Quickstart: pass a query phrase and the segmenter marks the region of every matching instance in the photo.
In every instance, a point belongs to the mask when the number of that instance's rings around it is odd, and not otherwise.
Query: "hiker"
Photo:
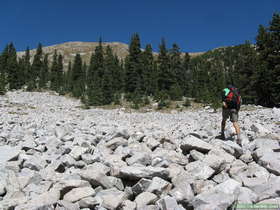
[[[230,118],[231,123],[232,122],[236,132],[237,138],[236,142],[240,145],[241,145],[240,128],[238,122],[238,113],[240,108],[241,102],[241,97],[238,90],[234,86],[230,85],[222,91],[222,100],[223,106],[222,113],[221,132],[221,136],[225,141],[225,135],[224,133],[227,119]]]

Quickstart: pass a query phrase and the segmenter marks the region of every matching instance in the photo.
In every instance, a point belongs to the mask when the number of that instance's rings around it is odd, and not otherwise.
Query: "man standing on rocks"
[[[240,128],[238,122],[238,113],[240,108],[241,102],[241,97],[239,91],[234,86],[230,85],[222,91],[222,101],[223,105],[222,112],[221,133],[222,140],[223,139],[225,139],[225,135],[224,133],[227,119],[230,118],[231,123],[232,122],[236,132],[237,138],[237,142],[240,146],[241,145]]]

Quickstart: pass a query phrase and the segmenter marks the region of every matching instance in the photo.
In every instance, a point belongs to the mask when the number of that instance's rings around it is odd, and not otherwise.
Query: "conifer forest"
[[[139,107],[149,102],[150,99],[163,103],[170,101],[194,98],[197,102],[214,105],[221,101],[221,91],[226,85],[231,84],[239,88],[244,104],[255,104],[268,107],[279,106],[280,102],[280,14],[275,12],[267,26],[260,25],[257,32],[255,45],[247,41],[237,46],[223,47],[212,50],[192,58],[188,53],[180,52],[180,48],[175,42],[169,50],[164,39],[160,41],[158,54],[153,53],[152,45],[141,46],[140,35],[136,33],[131,36],[128,56],[123,60],[114,54],[110,46],[104,47],[101,40],[93,52],[89,64],[83,61],[80,54],[76,54],[74,60],[70,62],[66,70],[63,66],[63,56],[55,52],[50,62],[49,55],[43,52],[42,44],[38,44],[35,56],[31,60],[30,51],[27,47],[24,56],[18,58],[16,49],[13,43],[8,43],[0,55],[0,91],[3,95],[7,90],[22,89],[33,91],[53,90],[63,95],[68,94],[76,98],[80,98],[85,105],[92,106],[118,104],[124,98],[132,103],[135,107]]]

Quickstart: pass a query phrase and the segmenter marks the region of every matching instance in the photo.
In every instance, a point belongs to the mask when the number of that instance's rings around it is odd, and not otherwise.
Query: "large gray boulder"
[[[16,160],[20,152],[20,149],[15,147],[7,146],[9,145],[3,145],[5,146],[0,146],[0,166],[7,162],[8,161],[12,160]]]
[[[161,178],[157,177],[153,177],[152,181],[151,182],[146,190],[148,192],[150,192],[155,194],[159,196],[165,194],[166,194],[171,190],[172,186],[173,185],[169,182]]]
[[[101,186],[108,189],[113,187],[113,185],[111,181],[108,176],[105,175],[102,170],[97,170],[90,168],[87,169],[82,171],[81,171],[80,175],[82,179],[83,179],[91,183],[91,185],[95,186],[96,187]]]
[[[232,205],[237,198],[241,185],[240,183],[232,179],[228,179],[228,180],[216,186],[210,190],[197,195],[194,199],[193,198],[192,204],[195,209],[201,209],[199,210],[208,209],[217,209],[219,210],[226,209]]]
[[[142,178],[146,178],[150,179],[154,177],[159,177],[165,179],[167,179],[169,176],[169,172],[166,168],[156,167],[146,166],[148,167],[136,166],[128,166],[120,168],[119,175],[117,175],[121,178],[133,180],[137,180]]]
[[[181,203],[186,205],[190,203],[194,197],[194,193],[191,186],[187,181],[184,181],[180,183],[176,183],[176,186],[169,192],[169,196],[170,195],[175,198],[178,203]]]
[[[194,161],[185,166],[185,169],[187,173],[195,179],[207,179],[212,176],[215,172],[215,170],[214,170],[205,163],[201,161]]]
[[[151,182],[151,181],[152,180],[143,178],[139,180],[136,184],[132,186],[132,191],[135,196],[145,191],[146,191],[146,190],[149,186]]]
[[[250,188],[253,192],[257,194],[258,198],[258,202],[259,201],[266,199],[279,197],[280,187],[280,176],[271,176],[267,181],[260,178],[257,179],[254,183],[254,184],[249,185],[248,188]],[[244,184],[245,186],[248,185],[245,181]]]
[[[64,195],[63,199],[65,200],[73,203],[78,201],[82,199],[87,197],[94,196],[96,192],[95,191],[93,188],[86,186],[88,187],[83,187],[75,188],[71,190],[67,193]]]
[[[32,197],[33,198],[26,203],[27,204],[20,205],[15,208],[16,210],[37,209],[43,208],[47,206],[51,206],[57,202],[60,198],[60,191],[57,189],[52,189],[40,195]]]
[[[137,203],[137,208],[140,208],[150,204],[154,204],[157,201],[158,197],[154,194],[149,192],[144,192],[140,194],[135,198],[136,205]]]
[[[179,206],[175,198],[168,196],[166,196],[161,199],[157,201],[157,203],[160,207],[160,209],[165,210],[183,210],[185,209],[180,206]]]
[[[213,146],[210,144],[192,135],[190,135],[186,137],[181,141],[180,147],[184,153],[188,153],[192,150],[196,150],[203,153],[206,153],[212,149],[213,149]]]
[[[127,199],[126,194],[125,192],[117,190],[116,188],[110,188],[112,189],[103,190],[97,193],[96,196],[96,197],[101,199],[102,201],[101,205],[105,208],[111,210],[117,209],[122,203],[124,201]]]

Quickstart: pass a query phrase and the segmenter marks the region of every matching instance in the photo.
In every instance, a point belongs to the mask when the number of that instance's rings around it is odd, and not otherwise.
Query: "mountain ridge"
[[[66,42],[43,47],[43,52],[44,54],[48,53],[49,55],[49,61],[51,62],[55,50],[57,50],[57,53],[62,55],[63,57],[63,62],[64,68],[67,68],[69,64],[69,61],[73,62],[76,54],[80,54],[84,62],[88,64],[90,60],[90,58],[96,47],[98,46],[99,42],[89,42],[73,41],[69,41],[71,42]],[[112,49],[113,53],[119,57],[122,61],[129,53],[129,45],[121,42],[102,42],[102,46],[105,47],[110,46]],[[203,54],[205,52],[197,52],[193,53],[189,53],[190,56],[193,57]],[[31,60],[32,61],[34,56],[36,52],[36,48],[30,50]],[[20,57],[24,56],[25,52],[26,51],[20,51],[16,53]],[[158,55],[158,53],[153,51],[154,55]],[[182,52],[183,54],[186,52]]]

